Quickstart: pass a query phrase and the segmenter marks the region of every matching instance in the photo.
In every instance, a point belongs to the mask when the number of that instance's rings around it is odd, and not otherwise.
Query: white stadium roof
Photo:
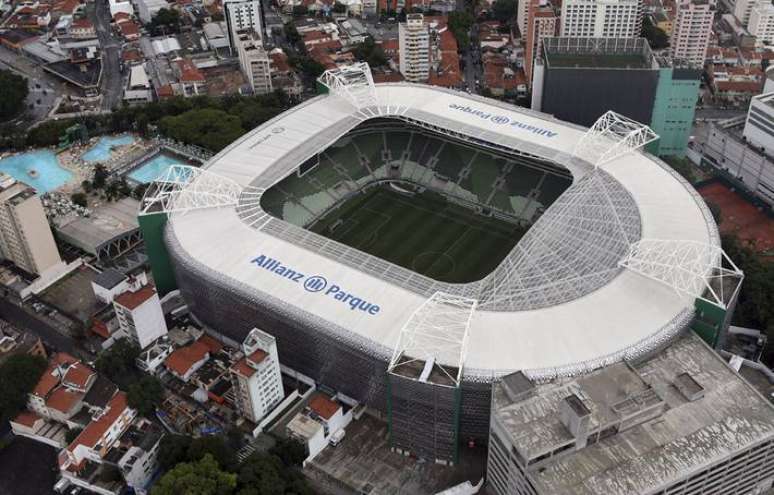
[[[719,241],[715,224],[694,189],[652,156],[618,146],[608,128],[597,136],[617,149],[615,156],[606,153],[592,165],[599,142],[590,147],[585,129],[547,116],[482,98],[434,87],[404,84],[373,85],[368,74],[348,89],[346,78],[327,77],[332,93],[309,100],[255,129],[213,158],[206,166],[207,177],[218,176],[223,181],[218,190],[243,189],[239,200],[231,193],[207,198],[198,206],[184,194],[185,212],[177,208],[170,216],[171,229],[181,249],[200,264],[231,279],[235,286],[255,288],[350,333],[391,355],[411,317],[416,319],[430,297],[439,292],[479,300],[477,309],[469,317],[466,349],[461,347],[466,375],[485,377],[523,370],[534,377],[576,373],[654,349],[683,329],[692,316],[693,299],[704,286],[683,283],[678,292],[663,273],[646,276],[653,263],[633,263],[631,246],[644,238],[708,246],[714,254]],[[474,284],[441,284],[269,216],[257,205],[261,192],[294,171],[305,160],[324,149],[361,122],[375,116],[392,116],[464,139],[477,140],[565,165],[574,177],[573,185],[551,206],[492,275]],[[271,259],[304,275],[303,281],[317,276],[379,309],[372,313],[355,309],[312,284],[307,287],[264,268]],[[633,149],[647,141],[638,130]],[[574,155],[580,141],[584,151],[583,160]],[[719,255],[699,267],[709,271]]]

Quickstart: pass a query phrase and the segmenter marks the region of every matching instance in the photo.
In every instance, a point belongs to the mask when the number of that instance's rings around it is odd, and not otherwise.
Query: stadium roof
[[[238,290],[251,292],[254,297],[283,301],[284,305],[389,358],[409,317],[437,291],[480,300],[470,319],[464,375],[485,378],[525,369],[533,378],[577,373],[648,352],[675,336],[693,316],[692,299],[679,297],[663,280],[620,268],[619,262],[629,254],[629,246],[642,239],[685,241],[716,246],[719,241],[715,224],[696,192],[669,168],[653,157],[635,151],[590,163],[573,155],[586,129],[541,114],[475,96],[434,87],[405,84],[376,84],[347,76],[329,78],[333,94],[316,97],[271,120],[229,146],[208,163],[202,181],[220,176],[222,196],[209,196],[200,207],[171,214],[171,242],[203,270],[215,273]],[[392,117],[489,148],[498,148],[562,164],[573,174],[573,184],[542,216],[497,269],[481,281],[470,284],[443,284],[266,215],[258,203],[261,193],[363,121],[375,117]],[[306,281],[315,275],[360,299],[379,306],[377,314],[354,310],[326,293],[282,277],[255,261],[261,255],[304,275]],[[237,201],[230,192],[235,184],[244,189]]]

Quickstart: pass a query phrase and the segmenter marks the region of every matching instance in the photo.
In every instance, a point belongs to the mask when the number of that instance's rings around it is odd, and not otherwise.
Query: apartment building
[[[261,44],[260,40],[253,31],[244,30],[237,33],[238,39],[236,46],[241,69],[243,74],[250,85],[254,94],[265,94],[269,93],[273,90],[271,74],[271,60]]]
[[[759,0],[736,0],[733,5],[734,5],[734,10],[733,14],[736,18],[742,25],[746,27],[748,25],[753,7],[757,4]]]
[[[561,15],[561,37],[591,37],[620,38],[639,37],[641,32],[643,4],[641,0],[566,0],[562,2]]]
[[[160,337],[167,334],[167,328],[159,298],[155,288],[151,284],[140,287],[133,287],[113,298],[113,305],[119,325],[120,334],[126,336],[141,349],[146,348]]]
[[[682,337],[657,355],[640,362],[621,362],[585,375],[536,384],[520,371],[507,376],[494,386],[487,472],[490,493],[498,495],[566,495],[575,494],[637,495],[654,494],[714,495],[762,493],[771,488],[774,472],[774,407],[699,338],[692,333]]]
[[[238,50],[237,46],[239,41],[237,33],[245,30],[254,32],[257,42],[262,45],[262,18],[261,5],[259,0],[224,0],[223,5],[224,15],[227,27],[227,35],[232,52]]]
[[[529,3],[526,28],[525,55],[524,69],[528,85],[531,87],[532,83],[532,78],[535,60],[541,57],[543,39],[556,36],[558,32],[560,21],[558,13],[553,6],[548,0],[530,0]]]
[[[716,0],[678,0],[676,4],[677,13],[674,24],[674,31],[670,41],[670,52],[672,57],[699,66],[703,66],[705,60],[711,34],[714,15],[716,11]]]
[[[761,47],[765,47],[774,43],[774,4],[769,0],[758,1],[751,10],[748,26],[749,33],[756,38],[756,46]]]
[[[400,61],[399,68],[401,73],[406,81],[418,83],[428,81],[430,66],[429,52],[430,48],[430,39],[429,26],[425,24],[423,14],[408,14],[405,22],[399,24],[399,39]]]
[[[248,334],[242,345],[244,357],[235,363],[231,368],[236,408],[242,416],[256,424],[278,404],[282,401],[284,395],[276,342],[272,336],[256,328]]]
[[[39,275],[62,263],[41,202],[34,189],[4,173],[0,173],[0,256],[4,259],[12,262],[18,267],[30,273]]]

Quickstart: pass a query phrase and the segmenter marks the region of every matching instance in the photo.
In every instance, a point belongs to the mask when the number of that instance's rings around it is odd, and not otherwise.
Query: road
[[[4,47],[0,46],[0,68],[9,69],[27,78],[29,89],[29,94],[27,98],[27,113],[18,120],[19,127],[36,122],[45,118],[51,110],[58,96],[69,93],[69,90],[64,83],[48,73],[44,72],[36,63],[19,55],[19,54]]]
[[[48,344],[58,350],[67,352],[76,355],[83,354],[76,347],[75,343],[72,338],[61,333],[48,324],[34,317],[22,308],[3,298],[0,298],[0,317],[12,324],[21,330],[26,330],[35,334]]]
[[[122,45],[121,41],[113,32],[110,27],[111,17],[107,0],[98,0],[87,4],[87,14],[94,24],[97,32],[97,36],[101,44],[102,58],[102,68],[101,91],[103,98],[103,110],[113,110],[121,100],[123,89],[123,76],[120,70],[121,49]]]
[[[695,119],[723,120],[747,114],[747,108],[728,108],[724,109],[716,108],[702,108],[695,111]]]

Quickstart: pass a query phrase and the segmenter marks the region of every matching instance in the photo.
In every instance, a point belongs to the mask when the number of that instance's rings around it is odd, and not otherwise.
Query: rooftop
[[[98,274],[94,278],[93,282],[99,286],[109,290],[112,289],[121,283],[126,279],[125,275],[117,270],[110,268]]]
[[[107,406],[107,410],[97,419],[89,423],[70,445],[68,448],[71,452],[79,445],[83,445],[90,448],[94,448],[107,431],[111,428],[115,422],[128,407],[126,394],[120,391],[113,396]]]
[[[514,403],[499,384],[495,389],[494,414],[514,440],[521,454],[530,459],[563,446],[574,445],[575,437],[560,419],[561,402],[570,396],[590,412],[589,430],[593,437],[595,429],[617,425],[611,435],[596,442],[543,461],[535,461],[528,469],[529,476],[541,492],[579,495],[605,493],[610,495],[644,493],[647,488],[666,485],[687,471],[697,471],[750,445],[774,437],[774,408],[693,333],[681,338],[655,357],[636,364],[619,363],[587,375],[538,385],[533,394]],[[622,418],[635,416],[647,409],[651,412],[642,420],[623,425]]]
[[[327,396],[321,393],[316,393],[309,401],[308,407],[318,415],[326,420],[330,420],[341,407],[339,404]]]
[[[156,290],[154,286],[150,285],[146,285],[135,291],[128,290],[115,297],[114,302],[122,306],[131,311],[135,309],[151,298],[156,294]]]
[[[552,68],[624,69],[649,69],[653,67],[652,55],[644,38],[623,39],[573,38],[547,38],[544,47],[544,53],[546,60],[546,65]]]

